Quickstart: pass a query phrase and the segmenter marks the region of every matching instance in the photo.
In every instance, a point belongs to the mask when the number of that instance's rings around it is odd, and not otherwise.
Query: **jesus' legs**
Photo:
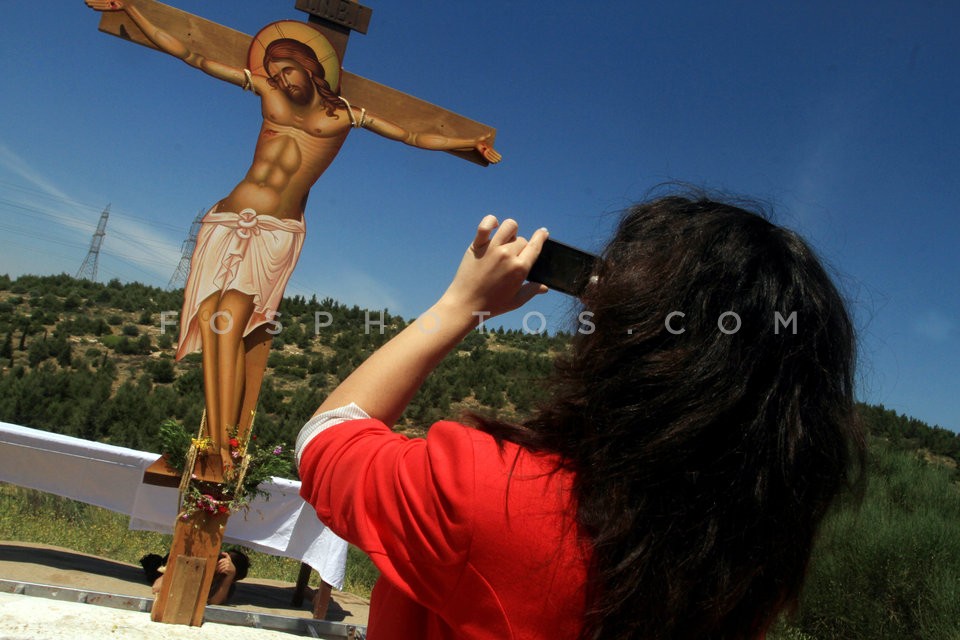
[[[198,309],[198,326],[201,337],[202,372],[203,376],[207,437],[208,435],[218,450],[220,445],[218,427],[221,423],[221,417],[218,384],[218,343],[215,324],[215,314],[217,313],[220,300],[220,295],[218,291],[201,302]]]
[[[244,393],[245,369],[245,346],[243,336],[248,321],[254,309],[253,297],[230,289],[220,298],[215,326],[217,343],[216,367],[217,373],[217,393],[219,401],[218,421],[211,429],[217,428],[220,454],[226,468],[232,461],[229,444],[229,432],[239,428],[241,406]]]
[[[217,292],[200,303],[198,317],[202,343],[202,361],[207,424],[207,434],[211,438],[212,446],[222,460],[225,472],[233,462],[229,446],[230,430],[238,428],[245,378],[245,348],[243,334],[254,307],[252,296],[231,290],[221,294]]]
[[[266,367],[273,336],[271,332],[271,324],[259,325],[244,338],[245,354],[245,365],[244,369],[245,379],[243,383],[243,398],[240,412],[238,433],[243,437],[247,437],[252,423]]]

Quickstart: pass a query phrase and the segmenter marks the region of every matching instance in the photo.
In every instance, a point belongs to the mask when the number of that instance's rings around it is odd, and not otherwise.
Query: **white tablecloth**
[[[159,455],[80,439],[53,433],[0,422],[0,481],[55,494],[131,516],[129,528],[172,533],[178,510],[177,489],[143,484],[143,470],[158,459]],[[235,514],[229,518],[224,537],[226,541],[267,553],[297,559],[317,570],[323,580],[340,590],[343,584],[348,544],[328,530],[317,518],[315,511],[299,497],[300,482],[274,477],[260,487],[271,496],[267,501],[261,498],[252,501],[248,512]]]

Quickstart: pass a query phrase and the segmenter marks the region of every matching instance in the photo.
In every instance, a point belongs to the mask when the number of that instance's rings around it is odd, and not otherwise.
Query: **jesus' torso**
[[[281,91],[273,89],[262,92],[263,121],[255,149],[253,162],[245,177],[219,205],[219,211],[238,212],[246,208],[252,208],[260,215],[268,215],[282,219],[301,219],[310,188],[336,157],[350,129],[350,119],[346,109],[337,109],[333,116],[327,115],[324,107],[309,106],[299,107],[291,103]]]

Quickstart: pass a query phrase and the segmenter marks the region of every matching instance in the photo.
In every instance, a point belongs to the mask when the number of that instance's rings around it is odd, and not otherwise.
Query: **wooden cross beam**
[[[489,133],[491,146],[494,140],[495,129],[397,90],[356,75],[344,70],[341,76],[341,94],[352,104],[364,107],[408,130],[439,134],[451,138],[479,138]],[[242,68],[246,66],[247,54],[252,36],[153,0],[138,0],[136,7],[155,24],[176,35],[193,51],[211,60]],[[103,13],[99,25],[100,31],[152,48],[156,48],[136,25],[122,12]],[[482,165],[488,164],[477,151],[450,151],[449,153]],[[320,0],[298,0],[297,7],[327,4]],[[342,48],[346,47],[346,35],[342,39]],[[342,0],[338,3],[356,4],[347,0]],[[362,19],[356,23],[366,29]]]

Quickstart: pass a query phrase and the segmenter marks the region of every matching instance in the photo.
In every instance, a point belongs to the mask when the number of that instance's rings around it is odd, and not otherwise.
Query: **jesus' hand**
[[[491,137],[488,135],[477,141],[475,148],[484,158],[486,160],[492,164],[495,164],[501,161],[502,155],[493,148],[487,141]]]
[[[86,5],[91,8],[98,11],[119,11],[124,10],[124,2],[120,0],[84,0]]]

